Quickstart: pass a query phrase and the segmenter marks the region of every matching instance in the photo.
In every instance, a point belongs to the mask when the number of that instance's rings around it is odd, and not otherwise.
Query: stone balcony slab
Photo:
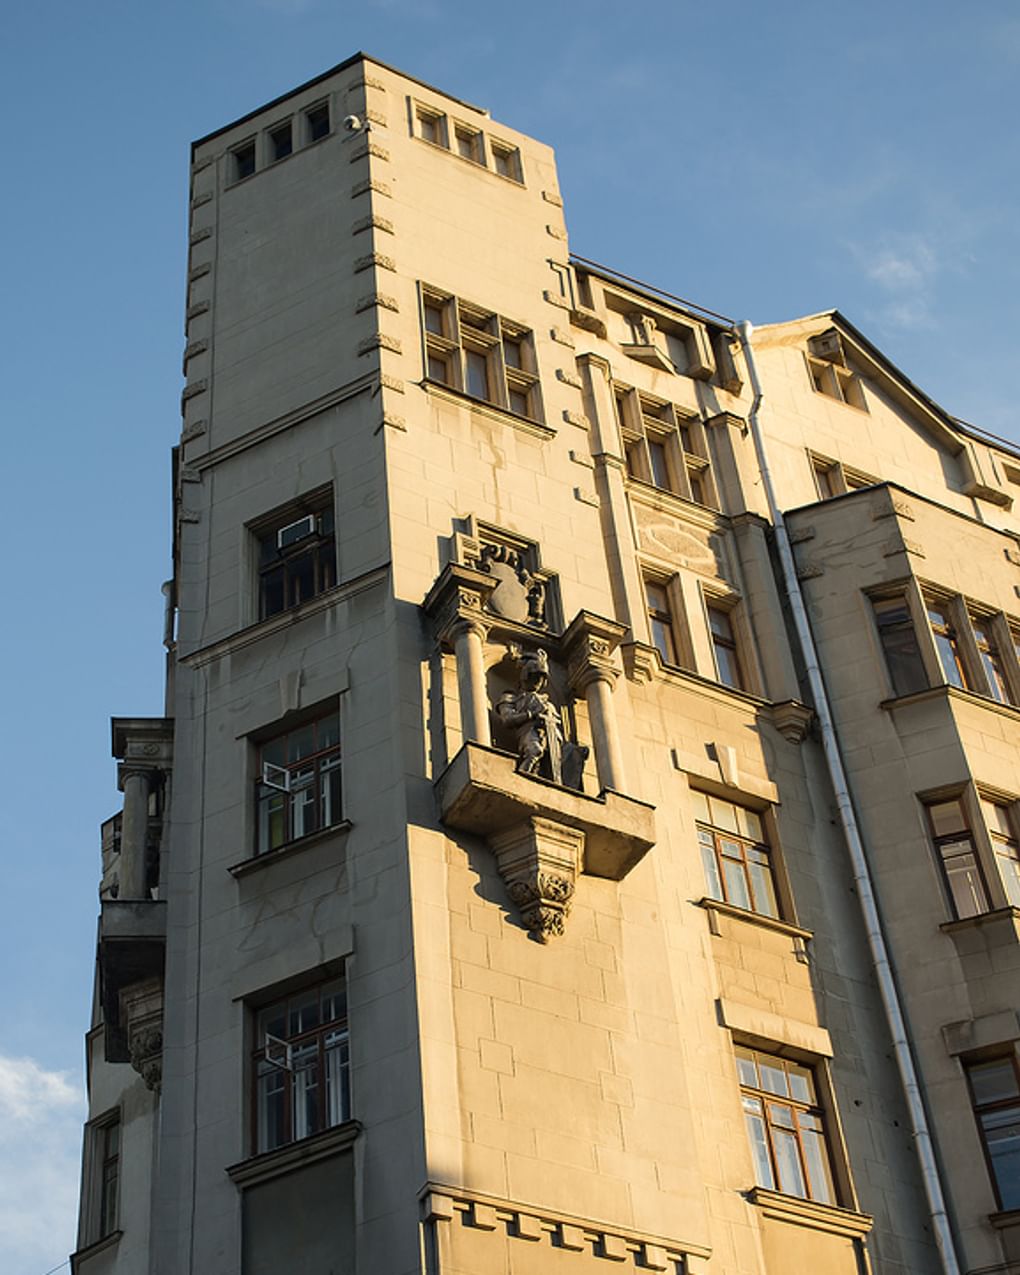
[[[166,902],[161,900],[125,900],[107,899],[102,902],[99,929],[99,945],[100,987],[106,1039],[106,1057],[108,1062],[127,1062],[130,1058],[126,1026],[121,1020],[120,992],[132,985],[163,976],[166,934]]]

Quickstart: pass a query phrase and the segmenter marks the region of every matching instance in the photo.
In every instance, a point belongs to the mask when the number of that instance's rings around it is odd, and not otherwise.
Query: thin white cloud
[[[920,330],[935,327],[934,288],[942,267],[940,255],[931,237],[915,232],[884,235],[877,244],[850,244],[852,253],[868,279],[876,286],[875,302],[870,309],[870,317],[885,330]]]
[[[0,1197],[0,1269],[13,1275],[36,1275],[55,1266],[74,1249],[84,1096],[67,1072],[49,1071],[30,1058],[0,1055],[0,1179],[5,1185]]]

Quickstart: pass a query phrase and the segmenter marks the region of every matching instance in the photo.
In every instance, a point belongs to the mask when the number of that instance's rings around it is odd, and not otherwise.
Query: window
[[[838,366],[828,361],[807,356],[807,363],[811,382],[815,391],[835,400],[862,410],[868,410],[862,386],[857,375],[847,368]]]
[[[991,616],[981,616],[971,613],[970,620],[981,664],[991,697],[1002,703],[1011,704],[1015,703],[995,633],[995,623]]]
[[[478,131],[459,124],[454,129],[456,151],[460,156],[477,164],[484,164],[482,141],[482,134]]]
[[[328,135],[330,131],[330,114],[328,102],[322,102],[307,108],[304,113],[305,127],[308,143],[314,142]]]
[[[118,1119],[107,1124],[100,1129],[101,1145],[101,1170],[99,1215],[100,1223],[99,1239],[111,1233],[117,1228],[117,1214],[120,1148],[120,1123]]]
[[[256,167],[256,147],[255,140],[251,139],[235,149],[231,153],[232,171],[232,181],[239,181],[253,174]]]
[[[793,1061],[739,1046],[736,1057],[743,1109],[758,1185],[790,1195],[829,1204],[835,1204],[835,1191],[823,1114],[817,1100],[815,1079],[811,1069]]]
[[[78,1239],[79,1248],[86,1248],[118,1231],[121,1123],[119,1110],[115,1109],[99,1116],[86,1125],[83,1147],[83,1179],[82,1202]]]
[[[704,427],[699,419],[687,415],[675,406],[618,386],[615,392],[618,422],[620,426],[629,477],[711,508],[719,508],[712,480]]]
[[[427,379],[461,391],[473,398],[502,408],[518,416],[534,420],[542,419],[532,333],[519,324],[453,297],[423,289],[422,298],[422,317],[425,339],[425,364]]]
[[[982,914],[989,910],[988,894],[981,870],[974,841],[962,797],[927,803],[926,808],[932,840],[936,850],[955,916],[960,919]]]
[[[995,857],[995,863],[1009,905],[1020,909],[1020,841],[1017,837],[1013,813],[1010,804],[982,797],[981,804]]]
[[[492,140],[490,147],[493,159],[493,165],[497,174],[519,183],[522,181],[521,173],[520,154],[518,149],[497,142]]]
[[[1002,1210],[1020,1209],[1020,1073],[1013,1053],[1001,1057],[964,1064],[974,1111],[999,1205]]]
[[[340,729],[338,708],[262,743],[258,754],[256,854],[263,854],[342,821]]]
[[[904,593],[885,598],[872,598],[872,604],[879,638],[894,691],[897,696],[910,694],[928,688],[928,679],[920,650],[908,601]]]
[[[725,607],[708,603],[707,608],[710,635],[712,643],[718,680],[726,685],[736,689],[744,689],[744,684],[730,610]]]
[[[808,452],[817,491],[820,499],[824,500],[855,490],[878,484],[880,480],[874,476],[846,465],[838,461]]]
[[[293,153],[293,136],[291,120],[269,131],[270,162],[277,162]]]
[[[333,587],[336,582],[336,568],[333,511],[328,496],[312,501],[310,507],[294,509],[255,530],[258,546],[259,598],[259,619],[265,619],[301,604]]]
[[[947,683],[962,689],[969,689],[969,682],[960,649],[956,631],[951,621],[951,607],[948,600],[926,598],[927,615],[941,665]]]
[[[343,1123],[350,1118],[349,1057],[346,993],[343,979],[336,979],[281,1000],[257,1012],[253,1072],[255,1080],[255,1146],[258,1153],[269,1151]]]
[[[435,145],[443,147],[447,147],[445,124],[445,117],[441,114],[418,105],[415,112],[415,123],[417,134],[420,138]]]
[[[646,601],[651,639],[665,665],[678,665],[673,618],[666,584],[645,580]]]
[[[692,793],[698,834],[709,897],[752,912],[779,918],[779,909],[769,847],[766,843],[761,816],[753,810],[694,789]]]

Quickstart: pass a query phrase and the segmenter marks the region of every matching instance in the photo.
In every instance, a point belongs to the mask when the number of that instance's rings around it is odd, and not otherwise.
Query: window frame
[[[685,410],[670,402],[614,381],[613,392],[627,478],[717,512],[720,511],[719,495],[713,475],[707,433],[703,422],[697,414]],[[653,460],[652,446],[662,446],[662,466],[657,466]]]
[[[968,789],[962,788],[923,794],[920,798],[924,811],[925,827],[939,873],[943,895],[953,920],[965,920],[986,914],[992,910],[992,897],[989,888],[988,872],[979,836],[975,832],[975,814]],[[961,910],[954,887],[955,874],[950,869],[949,861],[969,857],[973,860],[973,876],[969,884],[976,902],[984,904],[971,910]],[[946,806],[956,802],[962,815],[964,828],[954,831],[938,833],[932,811],[934,807]],[[945,848],[963,845],[970,846],[947,857]],[[973,881],[981,888],[975,891]],[[984,822],[981,814],[979,826]]]
[[[414,102],[412,106],[412,129],[414,136],[430,145],[449,151],[450,147],[448,124],[448,118],[445,113],[420,102]],[[435,129],[435,136],[427,136],[425,128],[426,124]]]
[[[254,601],[254,622],[261,623],[292,611],[331,591],[339,581],[338,541],[332,486],[318,489],[247,524],[252,564],[253,581],[251,595]],[[271,541],[281,532],[310,518],[315,520],[315,530],[286,546],[276,545],[275,557],[271,556]],[[283,605],[270,607],[270,577],[282,568]],[[307,558],[311,558],[312,590],[307,596],[294,596],[300,589],[301,572]]]
[[[984,1114],[1015,1111],[1020,1123],[1020,1062],[1014,1045],[1011,1049],[987,1054],[961,1062],[978,1136],[981,1143],[991,1186],[1000,1212],[1020,1210],[1020,1167],[1018,1167],[1016,1183],[1010,1183],[1011,1192],[1008,1198],[1004,1194],[1002,1180],[997,1172],[982,1118]],[[1016,1090],[1013,1095],[980,1103],[976,1093],[973,1074],[977,1069],[1008,1061],[1012,1068]]]
[[[305,842],[308,839],[347,826],[343,750],[344,732],[340,696],[278,723],[252,740],[254,746],[254,827],[252,852],[254,860]],[[314,747],[289,761],[287,754],[291,737],[313,730]],[[333,723],[333,742],[320,744],[320,730],[326,723]],[[267,765],[276,779],[276,772],[287,772],[287,787],[267,780]],[[301,812],[302,827],[307,817],[315,825],[295,835],[297,811]],[[283,839],[276,840],[272,832],[274,818],[282,819]],[[296,807],[293,796],[311,791],[311,799]],[[283,759],[272,760],[265,755],[283,745]],[[292,786],[291,772],[298,771],[301,782]]]
[[[268,149],[267,166],[275,165],[294,154],[297,148],[296,144],[294,122],[293,117],[287,117],[265,130],[266,145]],[[285,132],[287,136],[287,148],[282,154],[278,153],[278,147],[277,138]]]
[[[86,1123],[83,1144],[83,1177],[82,1208],[78,1239],[79,1250],[84,1249],[120,1234],[120,1183],[122,1175],[123,1141],[123,1123],[119,1106],[103,1112]],[[117,1129],[117,1149],[114,1155],[109,1155],[108,1140],[112,1129]],[[113,1174],[109,1171],[112,1162]]]
[[[420,325],[422,334],[424,381],[458,392],[471,400],[505,412],[519,420],[542,424],[544,417],[533,331],[523,324],[428,285],[419,286]],[[474,379],[481,367],[485,394],[479,394]],[[430,311],[440,315],[440,331],[429,322]],[[436,374],[439,367],[445,373],[441,376]]]
[[[303,108],[301,114],[302,118],[303,144],[309,146],[328,137],[332,132],[332,112],[329,98],[323,98]],[[325,130],[316,134],[314,117],[323,111],[325,115]]]
[[[236,185],[256,174],[258,170],[257,136],[253,135],[231,147],[228,151],[229,172],[227,179],[227,185]],[[242,154],[247,158],[242,161]]]
[[[776,1046],[765,1047],[734,1041],[734,1058],[740,1101],[756,1185],[789,1197],[838,1208],[846,1189],[836,1134],[836,1123],[821,1063],[801,1061],[789,1055],[789,1051],[775,1052]],[[782,1180],[781,1163],[773,1134],[774,1130],[793,1136],[797,1166],[805,1191],[789,1191],[789,1180]],[[761,1081],[763,1061],[772,1072],[782,1073],[786,1081],[786,1094],[779,1094],[762,1084],[748,1084],[745,1063],[753,1063],[756,1080]],[[749,1101],[760,1105],[756,1116],[764,1135],[763,1139],[756,1138],[751,1128]],[[809,1099],[795,1098],[791,1078],[794,1074],[808,1086]],[[793,1116],[788,1124],[775,1123],[769,1108],[786,1107]],[[826,1188],[822,1193],[813,1190],[812,1160]],[[802,1131],[815,1135],[811,1142],[817,1152],[813,1158],[807,1154]],[[765,1154],[769,1181],[762,1180],[760,1150]],[[802,1130],[801,1115],[815,1122],[814,1129]]]
[[[860,411],[871,413],[861,377],[848,366],[843,366],[804,351],[804,357],[810,384],[815,392],[833,401]]]
[[[774,816],[771,808],[729,795],[721,795],[700,785],[692,785],[690,790],[694,813],[695,832],[705,881],[706,899],[723,904],[751,917],[794,924],[780,857],[775,848],[777,839]],[[740,877],[749,906],[730,897],[732,883],[726,864],[740,864]],[[754,905],[759,892],[754,867],[763,868],[768,884],[766,892],[774,907],[774,912]],[[732,821],[738,826],[736,831],[712,821],[714,804],[726,805],[737,813]],[[759,839],[740,831],[741,815],[751,815],[760,827]],[[732,843],[739,851],[739,857],[724,850],[722,842]],[[761,855],[748,867],[748,850]],[[707,820],[698,813],[703,802]],[[713,892],[713,885],[718,885],[718,892]]]
[[[920,633],[927,630],[927,615],[925,611],[923,627],[919,629],[917,600],[912,589],[906,585],[893,589],[885,589],[867,594],[871,623],[881,662],[893,698],[919,693],[930,688],[933,684],[930,660],[925,658],[925,652]],[[890,659],[890,647],[884,635],[909,633],[913,640],[913,652],[917,660],[916,670],[920,684],[909,689],[902,688],[897,679],[893,664]],[[899,601],[906,620],[896,624],[882,625],[878,609],[880,605]],[[897,654],[904,655],[902,648]]]
[[[734,598],[708,590],[703,590],[703,596],[709,644],[711,648],[716,682],[735,690],[749,692],[745,639],[740,628],[739,602]],[[736,682],[724,677],[720,657],[720,650],[731,652],[731,658],[736,670]],[[725,636],[718,633],[713,623],[713,615],[724,616],[728,632]]]
[[[1020,827],[1020,804],[1016,797],[979,785],[976,792],[981,828],[987,834],[990,859],[990,901],[993,905],[1001,902],[995,896],[1001,891],[1002,906],[1020,909]],[[1009,833],[1003,832],[1001,825],[993,824],[985,810],[989,806],[1004,812]],[[1004,864],[1011,865],[1008,871],[1004,869]]]
[[[348,997],[345,971],[310,981],[302,980],[296,985],[249,1002],[251,1045],[248,1055],[250,1113],[249,1117],[250,1143],[253,1155],[268,1155],[344,1124],[352,1119],[352,1076]],[[293,1066],[294,1047],[306,1047],[315,1045],[315,1100],[318,1108],[316,1126],[295,1137],[296,1101],[301,1095],[295,1082],[300,1071]],[[277,1073],[293,1077],[283,1086],[282,1135],[278,1141],[271,1138],[262,1117],[273,1094],[267,1085],[264,1091],[262,1082]],[[316,1026],[301,1030],[291,1030],[291,1016],[314,992],[318,999]],[[327,1057],[331,1043],[339,1056],[333,1081],[337,1086],[336,1119],[330,1119],[330,1066]],[[327,993],[341,1002],[343,1012],[323,1021],[323,1003]],[[283,1013],[286,1035],[269,1033],[267,1021],[275,1013]],[[331,1033],[338,1034],[335,1043],[326,1040]]]

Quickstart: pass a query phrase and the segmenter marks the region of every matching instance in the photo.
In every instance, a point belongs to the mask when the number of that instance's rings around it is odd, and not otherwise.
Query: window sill
[[[736,688],[681,667],[664,663],[656,648],[645,643],[630,642],[621,644],[620,648],[626,673],[629,679],[639,683],[651,681],[656,677],[663,681],[707,693],[723,702],[730,703],[735,699],[755,710],[772,708],[772,702],[752,692]]]
[[[123,1234],[122,1229],[117,1229],[89,1245],[71,1254],[69,1259],[72,1275],[77,1275],[82,1263],[88,1261],[93,1257],[117,1245]]]
[[[862,1238],[869,1233],[873,1225],[872,1216],[857,1211],[785,1194],[757,1186],[747,1193],[747,1199],[763,1211],[764,1215],[784,1222],[851,1238]]]
[[[363,1126],[356,1120],[350,1120],[332,1128],[268,1152],[264,1152],[226,1168],[226,1172],[237,1187],[244,1188],[275,1178],[293,1170],[349,1150],[361,1132]]]
[[[352,827],[350,820],[344,819],[330,826],[266,852],[251,857],[229,866],[226,870],[236,878],[241,878],[257,870],[289,858],[314,845],[318,844],[332,836],[347,833]]]
[[[1020,1209],[1011,1209],[996,1212],[988,1215],[989,1222],[996,1230],[1006,1230],[1020,1228]]]
[[[555,437],[557,430],[543,422],[520,416],[498,405],[474,397],[444,383],[424,378],[419,384],[427,393],[470,408],[478,413],[511,425],[533,436],[548,439]]]
[[[887,712],[941,698],[956,699],[997,712],[1015,721],[1020,720],[1020,707],[1005,703],[988,696],[946,684],[941,684],[920,691],[880,701],[879,707]]]
[[[628,494],[637,499],[638,503],[685,517],[713,531],[725,530],[728,520],[721,512],[714,508],[689,499],[666,488],[659,487],[628,474],[626,482]]]
[[[710,922],[714,922],[713,912],[730,918],[775,931],[806,942],[814,937],[812,931],[780,919],[748,910],[708,896],[704,896],[695,902],[710,913]],[[713,926],[713,933],[719,932]]]

